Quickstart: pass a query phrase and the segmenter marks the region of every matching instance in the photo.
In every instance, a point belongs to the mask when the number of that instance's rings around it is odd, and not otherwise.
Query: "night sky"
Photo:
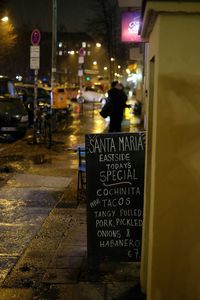
[[[30,28],[38,28],[43,31],[51,31],[52,4],[52,0],[11,0],[8,11],[11,18],[11,20],[15,27],[19,27],[23,24],[26,24],[30,26]],[[85,21],[90,17],[93,12],[91,8],[94,0],[57,0],[58,16],[58,26],[63,23],[65,26],[67,31],[71,32],[76,31],[85,31]]]

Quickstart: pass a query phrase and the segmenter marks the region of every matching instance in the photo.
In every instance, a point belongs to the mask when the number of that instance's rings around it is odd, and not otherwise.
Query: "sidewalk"
[[[63,190],[61,197],[57,197],[53,208],[43,222],[40,228],[34,236],[16,263],[14,267],[5,279],[0,290],[0,300],[6,300],[14,299],[25,300],[37,299],[90,300],[132,299],[138,300],[142,300],[146,298],[141,294],[139,288],[139,274],[140,268],[139,263],[101,263],[99,272],[94,278],[90,276],[87,271],[87,256],[86,205],[84,201],[77,204],[76,194],[77,180],[77,154],[74,150],[77,143],[81,145],[84,141],[84,134],[89,132],[93,133],[97,133],[100,128],[106,131],[106,127],[98,113],[95,113],[96,122],[92,121],[90,122],[86,116],[75,119],[74,126],[78,126],[76,130],[76,136],[70,133],[70,128],[67,142],[62,151],[57,151],[56,147],[46,157],[47,162],[44,168],[38,168],[38,173],[37,175],[41,185],[46,186],[44,177],[58,178],[62,177],[64,183],[67,187]],[[32,187],[35,180],[25,181],[22,175],[13,178],[10,184],[15,185],[20,181]],[[57,145],[62,139],[62,134],[57,136]],[[128,131],[130,127],[127,121],[125,131]],[[29,168],[29,175],[34,176],[31,172],[31,168]]]

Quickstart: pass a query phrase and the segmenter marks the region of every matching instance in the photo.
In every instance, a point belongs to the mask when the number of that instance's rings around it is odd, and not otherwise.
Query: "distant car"
[[[12,80],[6,76],[4,76],[0,75],[0,95],[3,96],[8,95],[12,96],[16,96],[17,94],[14,84]]]
[[[81,93],[80,90],[77,96],[77,102],[101,102],[102,99],[105,98],[105,94],[101,91],[100,90],[89,87],[84,88]]]
[[[33,107],[34,101],[34,85],[32,84],[30,84],[16,83],[15,86],[17,93],[22,99],[25,105],[26,105],[26,102],[31,105],[31,103]],[[38,87],[37,90],[37,104],[39,105],[46,104],[50,104],[50,93],[49,91],[42,87]]]
[[[34,92],[34,85],[32,84],[15,83],[15,88],[17,92],[18,98],[19,96],[21,100],[25,106],[27,110],[28,114],[29,123],[29,127],[31,127],[33,126],[34,118],[34,101],[35,97]],[[45,89],[46,88],[38,87],[37,90],[37,105],[40,106],[47,105],[45,104],[50,105],[50,92]]]

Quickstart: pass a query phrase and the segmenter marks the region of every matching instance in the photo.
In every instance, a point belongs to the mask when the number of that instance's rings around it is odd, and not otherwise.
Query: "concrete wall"
[[[145,197],[146,201],[145,208],[145,221],[143,238],[149,240],[144,243],[143,256],[144,260],[142,270],[142,283],[144,287],[147,278],[147,300],[200,300],[200,236],[199,232],[200,224],[199,214],[200,210],[200,14],[162,14],[158,16],[149,40],[149,61],[155,56],[154,69],[154,84],[150,83],[150,89],[154,90],[149,92],[149,105],[150,109],[147,148],[147,168],[151,168],[147,172]]]

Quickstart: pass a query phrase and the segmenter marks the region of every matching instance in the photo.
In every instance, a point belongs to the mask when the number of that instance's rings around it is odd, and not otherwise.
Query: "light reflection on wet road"
[[[57,131],[53,133],[53,145],[51,150],[47,150],[41,145],[31,145],[28,142],[31,132],[29,131],[24,139],[9,143],[0,143],[0,167],[2,171],[0,175],[0,238],[1,242],[0,247],[0,286],[7,275],[31,240],[36,234],[49,213],[59,199],[60,195],[64,192],[65,188],[58,186],[54,189],[43,185],[39,187],[35,185],[34,179],[30,180],[35,175],[47,178],[52,186],[51,181],[54,177],[70,181],[70,177],[77,172],[77,153],[74,151],[78,144],[84,144],[85,134],[90,133],[99,133],[106,132],[107,122],[98,114],[101,108],[100,104],[84,104],[81,110],[78,104],[74,104],[74,113],[65,120],[61,122]],[[21,174],[25,174],[27,185],[16,185],[17,180],[19,181]],[[130,131],[130,123],[126,122],[124,130]],[[127,120],[128,121],[131,116],[128,111]],[[135,127],[132,127],[133,132]],[[5,173],[5,167],[7,168]]]
[[[38,231],[47,216],[56,203],[63,192],[64,188],[59,187],[52,189],[42,186],[36,188],[32,178],[35,175],[49,179],[54,178],[70,179],[70,172],[76,172],[77,166],[77,154],[73,151],[67,151],[70,149],[75,150],[78,144],[84,143],[84,134],[91,132],[102,132],[105,128],[105,121],[100,116],[98,111],[99,105],[94,112],[92,104],[84,104],[84,111],[80,113],[74,113],[66,120],[61,122],[59,129],[53,135],[53,146],[50,151],[46,149],[41,145],[31,145],[27,142],[31,132],[29,131],[24,139],[12,142],[3,141],[0,145],[0,163],[1,171],[0,176],[1,178],[0,199],[0,286],[7,274],[14,265],[29,243]],[[18,178],[26,173],[24,180],[27,184],[23,187]],[[44,157],[44,163],[40,165],[40,158],[37,163],[37,158]],[[77,104],[74,104],[74,111],[77,111]],[[52,182],[49,183],[53,186]]]

